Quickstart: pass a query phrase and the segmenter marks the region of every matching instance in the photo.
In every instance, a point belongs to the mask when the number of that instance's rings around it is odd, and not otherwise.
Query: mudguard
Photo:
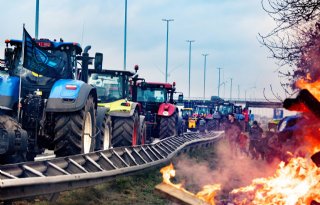
[[[18,77],[10,76],[0,75],[0,109],[5,109],[12,110],[14,105],[17,104],[19,97],[19,83],[20,81]]]
[[[133,115],[136,108],[138,108],[138,109],[140,113],[140,109],[138,103],[133,102],[125,100],[126,99],[121,99],[116,101],[108,103],[99,103],[98,106],[102,106],[108,108],[109,110],[109,114],[110,116],[123,117],[129,117]]]
[[[90,93],[92,94],[95,99],[95,103],[97,98],[96,89],[92,86],[83,82],[83,81],[67,79],[61,79],[54,83],[52,88],[47,102],[46,111],[49,112],[72,112],[80,110],[84,107]]]
[[[171,116],[175,113],[176,109],[176,106],[172,104],[168,103],[162,103],[159,107],[158,112],[158,116],[164,116],[166,117]]]

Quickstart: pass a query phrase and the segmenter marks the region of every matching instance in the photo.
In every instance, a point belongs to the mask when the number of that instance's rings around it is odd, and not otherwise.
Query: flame
[[[163,183],[165,183],[174,187],[202,200],[212,205],[215,205],[215,200],[214,200],[217,193],[221,188],[220,184],[209,185],[205,185],[201,191],[196,194],[194,194],[188,191],[182,187],[182,184],[175,184],[170,181],[171,177],[175,177],[175,172],[172,162],[171,164],[167,166],[162,168],[160,171],[161,174],[162,172],[163,178]]]
[[[320,188],[320,169],[312,161],[305,158],[298,157],[296,158],[292,158],[286,166],[284,162],[279,163],[279,167],[274,176],[267,178],[262,178],[254,179],[251,185],[233,190],[231,194],[234,198],[234,202],[239,205],[247,205],[251,204],[255,205],[301,205],[310,204],[312,200],[320,201],[320,196],[319,192]]]

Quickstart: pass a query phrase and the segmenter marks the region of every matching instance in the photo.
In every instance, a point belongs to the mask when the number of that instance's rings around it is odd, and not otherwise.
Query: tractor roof
[[[147,87],[163,87],[167,89],[172,89],[173,88],[172,84],[168,83],[153,82],[147,82],[145,83],[149,86]]]
[[[102,74],[117,75],[129,76],[130,77],[134,75],[135,75],[135,73],[131,71],[117,70],[101,69],[103,70],[101,70],[90,69],[88,70],[90,74],[93,73]]]
[[[38,39],[40,40],[35,40],[41,48],[46,49],[52,48],[57,50],[59,49],[64,50],[62,49],[67,49],[67,46],[75,47],[76,51],[77,54],[81,54],[82,50],[82,49],[79,43],[73,42],[63,42],[51,41],[48,39]],[[22,44],[22,40],[10,39],[11,40],[6,40],[5,43],[7,43],[11,45],[12,46],[21,46]]]
[[[194,109],[192,108],[183,108],[180,110],[188,110],[192,111]]]

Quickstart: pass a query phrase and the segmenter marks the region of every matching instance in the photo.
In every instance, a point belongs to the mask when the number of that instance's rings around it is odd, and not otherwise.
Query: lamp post
[[[210,54],[202,54],[204,57],[204,85],[203,96],[203,100],[205,100],[205,94],[206,80],[206,62],[207,56]]]
[[[35,22],[35,39],[38,39],[39,22],[39,0],[36,0],[36,7]]]
[[[218,97],[220,97],[220,84],[221,86],[220,81],[220,70],[223,68],[216,68],[219,70],[219,74],[218,85]]]
[[[125,23],[124,28],[124,62],[123,69],[126,70],[126,52],[127,48],[126,50],[127,38],[127,0],[125,0],[125,20],[124,25]]]
[[[162,19],[162,21],[166,21],[167,25],[166,40],[166,67],[165,78],[165,82],[167,82],[168,74],[168,46],[169,30],[169,23],[170,21],[174,21],[174,19]]]
[[[189,79],[188,92],[188,96],[190,100],[190,81],[191,67],[191,45],[194,41],[195,43],[195,40],[187,40],[186,42],[190,43],[189,44],[189,70],[188,71],[189,75]]]
[[[232,98],[232,84],[233,80],[234,79],[230,78],[230,101]]]

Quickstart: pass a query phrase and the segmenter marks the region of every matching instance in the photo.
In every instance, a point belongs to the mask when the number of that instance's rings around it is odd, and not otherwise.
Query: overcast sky
[[[188,97],[188,44],[185,40],[196,40],[192,45],[191,81],[191,97],[203,97],[204,60],[203,53],[208,53],[207,61],[206,90],[206,97],[217,95],[218,79],[218,67],[221,67],[221,82],[226,82],[220,89],[220,96],[230,98],[230,78],[233,79],[232,97],[238,97],[238,84],[240,88],[240,98],[244,98],[246,89],[247,98],[263,98],[262,92],[263,88],[267,88],[266,97],[273,98],[269,87],[271,83],[276,93],[282,94],[277,71],[278,67],[273,59],[268,58],[269,54],[266,48],[261,46],[258,41],[258,33],[267,34],[274,26],[274,22],[263,10],[259,0],[128,0],[127,59],[127,69],[131,71],[136,63],[141,67],[139,73],[149,81],[165,81],[165,62],[166,24],[162,19],[175,19],[169,25],[169,54],[168,63],[169,82],[176,81],[178,90],[184,92]],[[104,55],[104,69],[123,69],[124,28],[124,0],[40,0],[39,38],[57,39],[62,38],[66,41],[78,42],[83,46],[92,45],[91,55],[101,51]],[[22,39],[22,26],[24,22],[28,31],[33,37],[35,32],[35,0],[0,0],[2,22],[0,36],[0,50],[4,49],[4,40],[12,38]]]

